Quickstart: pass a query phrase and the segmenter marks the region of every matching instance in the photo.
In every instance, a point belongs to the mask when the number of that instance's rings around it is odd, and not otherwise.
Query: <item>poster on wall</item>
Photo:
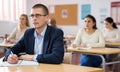
[[[104,20],[107,16],[108,12],[107,8],[100,8],[99,15],[100,13],[100,23],[103,24],[104,24]]]
[[[51,5],[49,9],[49,12],[52,14],[56,13],[55,12],[55,6]]]
[[[104,24],[104,21],[107,16],[105,15],[100,15],[100,23],[103,24]]]
[[[89,14],[91,14],[91,4],[85,4],[81,5],[81,19],[84,20],[85,16]]]
[[[68,13],[67,9],[63,9],[62,12],[61,16],[62,14],[62,18],[67,18],[68,17]]]

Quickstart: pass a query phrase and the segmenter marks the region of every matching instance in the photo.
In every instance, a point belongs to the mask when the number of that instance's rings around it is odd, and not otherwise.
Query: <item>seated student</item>
[[[50,18],[49,23],[50,26],[55,27],[56,27],[56,22],[55,18]]]
[[[26,14],[21,14],[20,18],[19,19],[19,23],[18,28],[17,26],[7,39],[7,42],[11,43],[15,43],[19,41],[17,40],[21,40],[20,39],[23,35],[26,29],[28,29],[30,27],[28,17]]]
[[[36,4],[32,7],[31,11],[31,15],[30,16],[32,20],[32,22],[34,26],[34,28],[27,29],[24,34],[24,35],[19,41],[19,42],[7,51],[5,56],[4,60],[7,60],[10,64],[14,64],[18,62],[19,59],[31,61],[36,61],[40,63],[45,63],[58,64],[62,63],[64,55],[64,51],[63,36],[63,31],[57,28],[52,27],[47,24],[49,17],[49,13],[48,9],[45,5],[41,4]],[[25,55],[17,56],[17,55],[22,52],[26,52],[26,54]],[[14,54],[11,54],[12,53]]]
[[[103,34],[106,42],[120,42],[120,32],[117,27],[114,21],[111,17],[107,17],[104,22],[105,26],[105,29],[103,30]],[[110,55],[107,55],[105,56],[107,61],[109,62],[110,61],[118,60],[118,55],[114,54]],[[105,47],[117,48],[119,47],[111,46],[107,46]],[[112,69],[112,65],[110,65],[108,67],[110,71]]]
[[[103,31],[104,37],[106,42],[120,42],[120,32],[115,23],[111,17],[107,17],[104,22],[105,25],[105,29]]]
[[[23,35],[26,29],[28,29],[30,25],[29,24],[28,16],[25,14],[21,14],[18,27],[15,28],[13,32],[9,35],[10,34],[5,34],[5,35],[3,43],[11,43],[15,44],[17,41],[18,43],[18,41]],[[6,50],[2,47],[0,47],[0,53],[4,53],[5,51]]]
[[[105,43],[104,38],[102,33],[98,28],[97,30],[96,23],[96,19],[91,15],[87,15],[85,18],[85,27],[81,30],[79,30],[79,31],[74,42],[73,42],[72,46],[75,47],[79,46],[84,48],[87,47],[104,47],[105,45]],[[80,56],[80,64],[83,66],[98,67],[101,65],[102,61],[102,59],[98,56],[96,56],[83,54]]]

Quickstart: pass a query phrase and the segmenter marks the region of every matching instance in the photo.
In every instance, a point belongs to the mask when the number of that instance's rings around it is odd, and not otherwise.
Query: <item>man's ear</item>
[[[46,15],[46,21],[48,22],[50,18],[49,15]]]

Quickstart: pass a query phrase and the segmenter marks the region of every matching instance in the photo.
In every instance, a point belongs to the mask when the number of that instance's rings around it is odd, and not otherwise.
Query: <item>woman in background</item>
[[[105,29],[103,31],[104,37],[106,42],[120,42],[120,32],[116,25],[114,21],[111,17],[107,17],[104,22],[105,26]],[[116,54],[113,54],[109,55],[104,56],[106,57],[106,61],[110,62],[116,60],[118,60],[118,55]],[[113,65],[109,65],[108,68],[108,70],[112,71],[112,69],[113,71]],[[105,47],[117,48],[119,47],[113,46],[107,46]],[[117,67],[115,67],[116,69],[114,69],[115,71],[116,70],[115,72],[117,72],[117,69]]]
[[[51,18],[49,21],[49,26],[56,27],[57,27],[56,25],[56,21],[55,18]]]
[[[117,27],[112,18],[111,17],[107,17],[104,22],[105,26],[105,29],[103,31],[104,37],[106,42],[120,42],[120,32]]]
[[[89,47],[104,47],[105,45],[105,43],[103,35],[101,31],[97,29],[96,24],[96,19],[91,15],[87,15],[85,18],[85,27],[81,30],[79,31],[73,44],[71,45],[74,47],[80,47],[84,48]],[[80,58],[80,64],[83,66],[98,67],[101,65],[102,61],[102,60],[99,56],[95,56],[91,55],[82,54]]]
[[[23,35],[26,29],[28,29],[30,27],[28,17],[26,14],[21,14],[20,18],[18,19],[20,19],[19,22],[18,28],[17,26],[7,39],[7,42],[11,43],[15,43],[18,42],[18,41]]]

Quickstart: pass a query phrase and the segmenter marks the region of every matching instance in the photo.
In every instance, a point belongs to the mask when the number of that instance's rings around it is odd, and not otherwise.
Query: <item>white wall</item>
[[[91,14],[94,15],[97,21],[97,24],[99,28],[103,28],[103,24],[100,23],[100,16],[102,13],[101,14],[100,9],[106,9],[107,12],[105,14],[106,16],[110,16],[110,3],[114,1],[120,1],[120,0],[25,0],[28,2],[26,2],[27,4],[26,5],[27,9],[26,7],[27,11],[26,9],[28,15],[30,15],[30,12],[33,5],[37,3],[42,3],[49,6],[50,5],[55,5],[70,4],[78,4],[78,22],[77,26],[71,26],[73,25],[69,26],[65,25],[67,26],[60,26],[58,27],[62,28],[65,34],[76,34],[78,31],[83,25],[84,21],[82,20],[81,19],[81,5],[84,4],[91,4]],[[14,28],[14,25],[10,22],[11,23],[6,23],[6,21],[3,25],[3,22],[0,21],[0,35],[4,35],[6,33],[10,33],[12,29],[13,26]],[[6,25],[7,24],[9,25]]]
[[[95,17],[97,21],[97,25],[100,29],[104,27],[104,25],[100,23],[101,17],[99,16],[103,14],[103,13],[100,12],[101,9],[106,9],[106,12],[104,14],[105,15],[107,16],[105,17],[110,16],[110,6],[111,2],[118,1],[120,1],[120,0],[37,0],[35,3],[34,0],[28,0],[27,5],[28,3],[28,9],[32,9],[30,8],[32,4],[33,5],[37,3],[41,3],[49,6],[50,5],[55,5],[70,4],[78,4],[78,22],[77,26],[60,26],[58,27],[62,28],[65,34],[76,34],[78,31],[83,25],[84,21],[82,20],[81,19],[81,5],[84,4],[91,4],[91,14]],[[30,13],[30,10],[26,10],[29,11],[26,13]]]
[[[10,34],[17,25],[17,22],[5,21],[0,21],[0,36],[4,36],[6,34]]]

